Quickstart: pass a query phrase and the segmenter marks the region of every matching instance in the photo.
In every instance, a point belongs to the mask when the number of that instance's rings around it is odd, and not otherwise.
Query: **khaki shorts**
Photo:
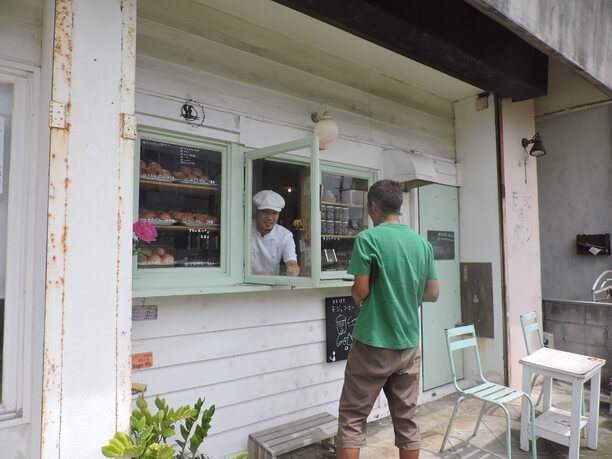
[[[395,444],[399,449],[410,450],[420,449],[420,433],[414,419],[419,390],[421,357],[420,346],[401,350],[376,348],[357,341],[353,341],[349,354],[345,372],[345,378],[339,408],[339,425],[335,446],[345,448],[363,448],[366,444],[366,424],[367,418],[379,393],[382,388],[387,398],[395,432]]]

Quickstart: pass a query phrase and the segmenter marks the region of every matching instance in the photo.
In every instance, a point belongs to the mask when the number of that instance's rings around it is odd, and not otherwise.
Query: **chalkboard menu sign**
[[[326,325],[327,359],[328,363],[347,359],[350,346],[352,342],[352,333],[359,311],[359,309],[351,296],[344,296],[342,297],[329,297],[325,299],[326,313]]]
[[[427,239],[432,245],[434,253],[434,260],[453,260],[455,257],[455,249],[454,232],[450,231],[435,231],[427,230]]]
[[[186,166],[190,168],[199,168],[210,180],[214,180],[216,184],[220,184],[221,178],[221,156],[219,152],[191,146],[173,144],[164,142],[147,139],[142,139],[140,157],[147,162],[154,161],[160,163],[163,168],[173,172],[178,171],[181,166]]]

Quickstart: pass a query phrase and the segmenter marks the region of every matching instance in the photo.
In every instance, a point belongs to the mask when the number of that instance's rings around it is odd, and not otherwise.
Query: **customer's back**
[[[400,349],[419,345],[420,333],[418,310],[427,280],[437,278],[433,264],[433,251],[430,243],[406,225],[395,223],[382,223],[360,233],[355,242],[353,258],[357,257],[363,261],[364,267],[370,265],[370,274],[374,274],[374,279],[370,284],[370,293],[363,303],[353,334],[354,339],[376,347]],[[376,273],[372,273],[372,266],[377,266]]]

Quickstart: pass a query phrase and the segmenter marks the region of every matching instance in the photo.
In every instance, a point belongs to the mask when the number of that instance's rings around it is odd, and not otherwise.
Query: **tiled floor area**
[[[475,400],[466,400],[460,406],[445,453],[438,452],[453,409],[457,396],[451,395],[447,397],[419,406],[417,415],[422,434],[422,445],[421,458],[484,458],[505,457],[505,417],[503,411],[492,406],[487,410],[477,436],[471,437],[482,404]],[[368,447],[362,451],[361,457],[365,459],[397,458],[397,451],[393,446],[393,432],[390,418],[385,418],[371,424],[368,435]],[[612,457],[612,418],[608,413],[608,406],[601,403],[598,442],[598,447],[596,451],[589,450],[586,446],[586,440],[582,438],[580,456],[607,458]],[[520,414],[520,400],[509,407],[512,425],[512,456],[518,458],[532,457],[530,453],[519,450]],[[538,457],[557,458],[567,457],[568,448],[541,438],[537,441]],[[569,410],[571,403],[571,395],[567,389],[569,386],[555,383],[553,403],[557,407]]]
[[[488,458],[505,457],[505,418],[502,409],[488,408],[477,436],[471,437],[482,404],[475,400],[466,400],[460,406],[445,453],[438,452],[453,409],[457,396],[455,394],[418,406],[417,421],[421,429],[422,441],[421,458]],[[375,459],[398,458],[398,453],[394,445],[394,435],[390,418],[384,418],[368,424],[368,446],[361,451],[361,459]],[[600,408],[600,419],[597,451],[593,451],[587,448],[585,439],[581,439],[580,457],[612,458],[612,417],[609,413],[607,404],[601,403]],[[512,455],[516,458],[530,458],[532,454],[519,450],[520,414],[520,400],[509,407],[512,425]],[[569,448],[540,438],[537,441],[538,457],[559,458],[567,457]],[[554,406],[569,410],[571,398],[567,385],[555,383],[553,401]],[[334,458],[333,451],[320,449],[310,449],[295,457],[308,458]]]

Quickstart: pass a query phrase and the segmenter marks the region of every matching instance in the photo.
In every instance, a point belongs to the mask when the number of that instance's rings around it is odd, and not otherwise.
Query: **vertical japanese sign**
[[[352,332],[359,313],[359,309],[351,296],[346,296],[342,297],[331,297],[325,298],[326,320],[327,362],[333,362],[347,359],[352,341]]]

